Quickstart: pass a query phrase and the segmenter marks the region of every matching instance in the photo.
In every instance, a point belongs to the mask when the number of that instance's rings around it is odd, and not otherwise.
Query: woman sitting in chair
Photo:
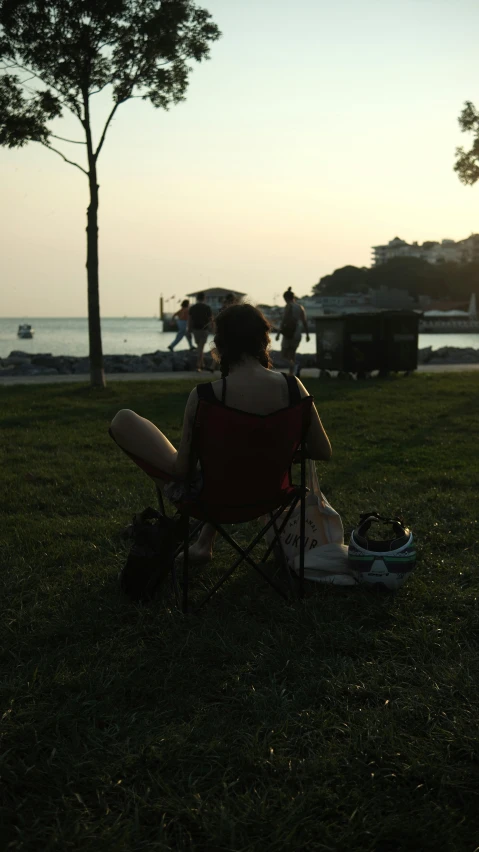
[[[185,410],[182,437],[178,451],[154,424],[126,408],[116,414],[111,425],[111,434],[122,449],[148,463],[159,474],[151,477],[161,486],[173,480],[177,483],[186,479],[192,462],[190,450],[199,397],[213,400],[240,411],[256,415],[269,415],[294,404],[294,397],[308,397],[308,392],[296,377],[286,377],[283,373],[273,371],[268,352],[270,343],[269,324],[261,312],[251,305],[243,304],[229,307],[220,312],[215,320],[216,330],[213,354],[221,369],[222,380],[200,384],[190,393]],[[331,445],[313,404],[310,424],[306,440],[306,450],[308,458],[328,461],[331,456]],[[202,528],[198,541],[189,548],[191,563],[204,563],[211,560],[215,531],[212,525],[206,523]],[[166,496],[171,496],[167,487]]]

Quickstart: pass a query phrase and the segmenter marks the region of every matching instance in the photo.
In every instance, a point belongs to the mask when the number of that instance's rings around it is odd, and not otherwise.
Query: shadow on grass
[[[344,518],[353,518],[373,500],[381,507],[403,504],[417,520],[420,562],[414,576],[395,597],[377,597],[366,590],[317,587],[304,601],[284,602],[248,568],[239,571],[197,616],[182,617],[171,605],[171,599],[139,608],[120,598],[115,579],[126,555],[118,534],[134,512],[153,502],[154,490],[148,479],[111,444],[105,430],[109,417],[119,407],[138,409],[179,437],[188,382],[156,391],[157,385],[119,384],[96,398],[87,387],[16,388],[3,395],[7,421],[22,418],[22,429],[11,424],[4,469],[5,499],[0,527],[2,632],[0,699],[3,707],[1,772],[4,842],[12,852],[37,852],[38,848],[116,852],[120,849],[150,852],[232,850],[283,852],[287,844],[293,849],[352,849],[356,852],[475,849],[476,842],[478,771],[478,611],[474,561],[478,543],[477,519],[461,462],[468,457],[471,481],[478,464],[473,420],[477,401],[475,377],[416,377],[406,380],[335,384],[308,381],[333,442],[333,461],[320,469],[326,492]],[[193,578],[193,596],[218,569],[214,566]],[[423,485],[439,475],[448,477],[449,490]],[[231,552],[218,548],[218,568],[226,568]],[[459,442],[450,441],[460,420],[466,426]],[[46,417],[35,430],[34,413]]]

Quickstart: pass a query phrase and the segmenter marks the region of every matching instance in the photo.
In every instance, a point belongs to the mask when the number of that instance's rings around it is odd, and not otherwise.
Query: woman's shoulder
[[[221,388],[222,384],[222,380],[219,381],[211,382],[202,382],[195,387],[192,393],[197,399],[203,399],[209,401],[213,401],[219,396],[221,396],[221,391],[219,391],[219,394],[215,394],[215,388]]]
[[[301,398],[304,398],[312,396],[305,387],[302,383],[299,378],[295,377],[294,377],[298,387],[300,394]]]

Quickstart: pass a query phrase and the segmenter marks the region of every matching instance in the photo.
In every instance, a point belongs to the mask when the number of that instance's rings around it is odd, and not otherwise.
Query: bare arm
[[[304,308],[301,305],[301,318],[303,325],[304,330],[306,334],[307,339],[309,342],[309,333],[308,329],[307,320]]]
[[[306,443],[307,453],[308,457],[314,460],[318,460],[329,461],[332,454],[331,445],[329,439],[320,419],[315,405],[313,403],[311,414],[311,421],[307,436]],[[299,379],[297,379],[299,389],[302,398],[309,396],[308,392]]]
[[[185,409],[182,435],[176,461],[175,470],[175,475],[185,479],[188,474],[191,461],[190,452],[193,431],[193,427],[198,401],[197,389],[195,387],[189,396]]]
[[[282,317],[279,330],[278,331],[276,335],[276,340],[279,340],[281,335],[281,329],[285,320],[287,319],[288,315],[288,307],[291,311],[291,306],[289,302],[284,308]]]

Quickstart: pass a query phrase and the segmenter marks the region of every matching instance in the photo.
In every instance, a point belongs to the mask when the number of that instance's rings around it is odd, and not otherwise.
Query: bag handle
[[[307,487],[312,494],[316,494],[318,497],[322,498],[322,494],[320,486],[315,463],[312,459],[306,459],[306,483]]]
[[[369,530],[373,522],[380,521],[384,523],[391,524],[396,535],[398,537],[405,535],[405,528],[403,519],[399,517],[386,517],[381,515],[377,512],[369,512],[360,515],[360,522],[358,528],[358,534],[362,536]]]

